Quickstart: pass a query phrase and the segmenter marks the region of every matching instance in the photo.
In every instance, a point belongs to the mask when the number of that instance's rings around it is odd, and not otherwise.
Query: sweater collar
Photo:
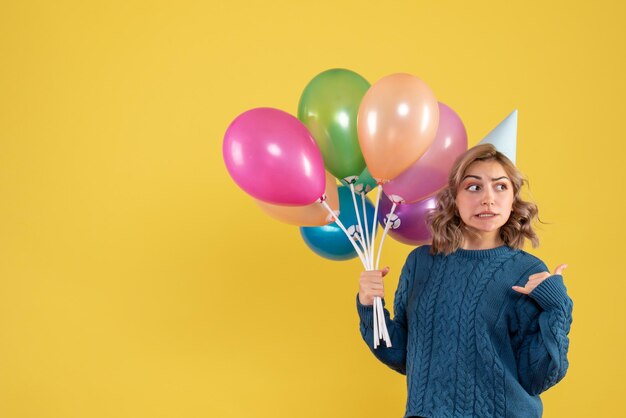
[[[478,259],[485,258],[491,258],[499,256],[508,252],[515,251],[514,249],[505,245],[501,245],[501,246],[489,249],[475,250],[468,250],[460,248],[450,255],[455,255],[466,258]]]

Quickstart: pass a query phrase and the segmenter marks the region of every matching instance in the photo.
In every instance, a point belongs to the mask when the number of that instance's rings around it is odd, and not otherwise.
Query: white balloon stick
[[[376,308],[378,312],[378,324],[379,334],[378,336],[379,340],[384,338],[383,337],[384,333],[383,329],[385,325],[384,313],[382,305],[382,300],[379,296],[376,300]]]
[[[375,299],[373,307],[372,305],[373,311],[373,334],[374,342],[373,340],[374,348],[375,349],[377,348],[379,344],[378,331],[377,310],[376,303],[376,297]]]
[[[378,188],[378,190],[375,208],[374,217],[372,223],[372,234],[370,250],[370,260],[373,261],[374,257],[374,247],[376,231],[378,209],[382,187],[379,183]]]
[[[364,220],[363,222],[365,226],[365,242],[367,243],[368,247],[368,253],[369,251],[369,231],[367,215],[366,207],[365,194],[366,193],[362,192],[360,194],[362,202]]]
[[[367,249],[366,250],[366,245],[364,241],[362,236],[359,234],[357,236],[356,234],[355,242],[357,242],[362,250],[366,262],[365,266],[366,270],[370,270],[371,260],[369,259],[369,255]]]
[[[394,212],[397,206],[398,205],[394,202],[391,209],[390,213],[387,215],[385,223],[385,227],[379,246],[377,258],[375,266],[376,269],[380,268],[379,267],[379,263],[382,251],[384,240],[388,232],[391,225],[390,219]]]
[[[385,322],[384,315],[384,309],[382,305],[382,300],[380,306],[381,313],[382,319],[383,317],[383,337],[385,341],[387,347],[391,347],[392,346],[387,327]]]
[[[368,269],[368,265],[363,254],[357,245],[354,240],[347,231],[343,224],[340,220],[338,216],[334,213],[325,200],[320,200],[321,203],[333,217],[336,223],[342,230],[349,240],[352,245],[356,251],[362,263],[366,269]]]
[[[354,188],[354,183],[350,183],[350,188],[355,211],[360,232],[361,236],[363,233],[363,229],[359,212],[358,205],[356,200],[356,196]],[[363,240],[362,242],[364,243],[365,251],[368,252],[368,246],[367,242]]]
[[[319,201],[326,209],[349,240],[359,257],[363,265],[366,270],[373,270],[374,247],[377,217],[378,207],[382,188],[379,184],[378,189],[378,195],[375,208],[374,218],[372,221],[372,234],[369,246],[360,241],[358,246],[356,241],[349,233],[343,224],[329,206],[323,198]],[[384,339],[387,347],[392,347],[390,342],[384,316],[384,309],[382,306],[382,298],[376,297],[374,301],[373,311],[374,343],[374,350],[380,345],[379,340]],[[365,199],[364,194],[362,194],[364,213],[365,215]],[[361,245],[365,252],[370,254],[365,255],[360,249]],[[356,201],[353,194],[355,209],[357,208]],[[369,239],[368,233],[366,228],[366,239]],[[382,246],[382,241],[379,250],[379,256]],[[361,241],[364,239],[361,234]]]
[[[385,342],[387,347],[391,347],[391,343],[385,321],[384,312],[384,308],[382,304],[382,301],[379,297],[377,303],[377,308],[379,312],[379,327],[380,339],[383,339]]]

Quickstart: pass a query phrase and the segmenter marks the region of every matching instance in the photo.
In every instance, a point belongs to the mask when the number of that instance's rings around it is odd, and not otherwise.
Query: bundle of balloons
[[[257,108],[246,111],[233,120],[225,134],[223,145],[223,157],[229,173],[238,186],[255,199],[262,210],[275,219],[299,226],[304,241],[316,254],[334,260],[343,260],[358,256],[366,270],[378,269],[384,239],[388,235],[401,242],[412,245],[423,245],[432,239],[425,218],[436,205],[435,195],[447,182],[447,176],[456,158],[467,149],[467,134],[460,117],[449,107],[438,101],[426,83],[413,75],[402,73],[387,75],[372,85],[360,75],[347,69],[331,69],[318,74],[304,89],[299,102],[297,118],[282,110],[271,108]],[[381,298],[376,298],[374,305],[374,347],[378,346],[381,339],[391,346],[384,320]],[[384,229],[375,254],[376,231],[379,223]],[[365,195],[377,188],[377,196],[373,204]]]

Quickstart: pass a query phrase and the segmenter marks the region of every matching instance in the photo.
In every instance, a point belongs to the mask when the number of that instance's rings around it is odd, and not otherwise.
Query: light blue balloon
[[[349,240],[339,226],[335,222],[324,226],[306,227],[300,227],[300,232],[303,239],[310,249],[319,255],[325,258],[338,261],[351,259],[357,256],[357,254]],[[352,226],[356,227],[358,224],[351,192],[349,187],[341,185],[338,189],[340,212],[339,219],[347,230]],[[366,198],[366,209],[370,238],[372,233],[371,229],[374,216],[374,207],[370,201]],[[361,197],[357,194],[357,203],[362,224],[364,220]]]

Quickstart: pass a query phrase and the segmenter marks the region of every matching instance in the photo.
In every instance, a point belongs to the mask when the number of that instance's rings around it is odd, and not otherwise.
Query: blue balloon
[[[303,239],[310,249],[322,257],[333,260],[346,260],[354,258],[357,254],[349,240],[339,226],[335,222],[324,226],[304,227],[300,227],[300,232]],[[356,229],[358,223],[351,192],[349,187],[345,186],[339,186],[338,191],[340,213],[339,218],[345,228],[350,231]],[[374,207],[367,197],[366,200],[366,209],[370,239],[372,233],[371,229],[374,216]],[[362,201],[360,195],[357,194],[357,203],[359,210],[359,215],[362,223],[364,222]]]

